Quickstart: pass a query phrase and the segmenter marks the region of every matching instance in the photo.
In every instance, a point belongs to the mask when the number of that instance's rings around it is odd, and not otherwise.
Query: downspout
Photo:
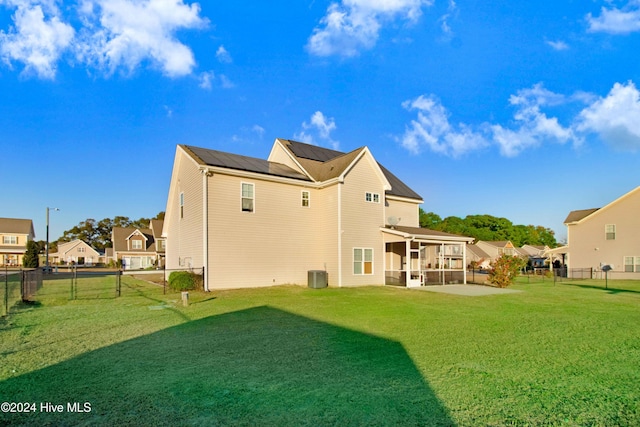
[[[338,225],[337,229],[338,235],[338,287],[342,287],[342,225],[341,210],[342,212],[341,205],[341,183],[338,183]]]
[[[212,174],[211,172],[203,168],[201,171],[203,179],[203,253],[203,283],[205,292],[209,292],[209,285],[208,281],[209,271],[209,235],[208,226],[209,222],[208,217],[208,179]]]

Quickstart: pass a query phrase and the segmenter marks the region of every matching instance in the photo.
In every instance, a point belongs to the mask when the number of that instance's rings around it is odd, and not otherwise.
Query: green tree
[[[425,212],[421,207],[419,210],[419,223],[420,227],[435,230],[439,227],[442,222],[442,218],[438,215],[432,212]]]
[[[23,257],[23,267],[28,268],[37,268],[39,265],[39,246],[37,242],[33,241],[27,241],[26,251]]]

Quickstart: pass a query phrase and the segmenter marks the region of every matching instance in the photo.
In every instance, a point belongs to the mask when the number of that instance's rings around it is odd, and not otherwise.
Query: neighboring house
[[[435,280],[465,282],[466,246],[469,238],[419,228],[418,213],[422,198],[398,178],[377,162],[366,146],[346,153],[283,139],[276,139],[267,160],[184,145],[177,146],[166,208],[163,236],[167,239],[166,269],[205,268],[205,289],[251,287],[289,283],[306,284],[311,270],[326,272],[329,286],[388,284],[416,286]]]
[[[564,222],[567,227],[567,246],[553,250],[556,254],[568,253],[567,262],[570,276],[572,269],[581,269],[590,268],[598,272],[604,265],[611,265],[616,278],[640,279],[640,186],[601,208],[571,211]]]
[[[50,262],[54,264],[60,263],[91,266],[99,262],[100,262],[101,254],[88,244],[81,240],[77,239],[70,242],[58,243],[58,252],[49,254]]]
[[[490,255],[475,244],[467,245],[467,265],[469,265],[473,260],[476,264],[478,269],[482,269],[484,270],[489,269],[492,260]]]
[[[484,251],[490,257],[491,261],[495,261],[498,258],[504,254],[512,256],[516,256],[521,255],[515,246],[509,241],[477,241],[476,246]]]
[[[538,268],[549,267],[549,257],[546,252],[551,248],[545,245],[524,245],[520,248],[518,250],[522,256],[528,259],[530,264],[534,268]]]
[[[149,228],[140,229],[131,227],[113,227],[112,232],[112,241],[113,247],[111,252],[114,262],[121,260],[123,269],[127,270],[142,269],[153,267],[162,267],[164,258],[164,239],[156,240],[155,236],[160,234],[163,226],[163,221],[159,220],[152,220]]]
[[[0,218],[0,261],[3,266],[21,266],[28,241],[34,240],[35,234],[32,220],[28,219]]]

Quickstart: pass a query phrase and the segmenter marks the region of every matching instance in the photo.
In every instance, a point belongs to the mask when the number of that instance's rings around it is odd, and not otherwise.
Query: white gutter
[[[208,226],[209,222],[208,217],[208,178],[214,174],[206,169],[201,169],[201,173],[203,178],[203,250],[203,285],[205,292],[209,292],[209,285],[208,281],[210,264],[209,266],[209,237]]]
[[[341,208],[341,185],[338,185],[338,225],[337,229],[338,233],[338,287],[342,287],[342,231]]]

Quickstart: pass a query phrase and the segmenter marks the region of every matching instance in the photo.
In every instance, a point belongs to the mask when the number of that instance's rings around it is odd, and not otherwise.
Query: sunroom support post
[[[406,259],[405,266],[405,287],[409,287],[410,274],[411,254],[411,241],[412,240],[409,239],[405,240],[405,261]]]
[[[465,243],[461,243],[462,248],[463,262],[463,284],[467,285],[467,270],[466,251],[466,241]]]

